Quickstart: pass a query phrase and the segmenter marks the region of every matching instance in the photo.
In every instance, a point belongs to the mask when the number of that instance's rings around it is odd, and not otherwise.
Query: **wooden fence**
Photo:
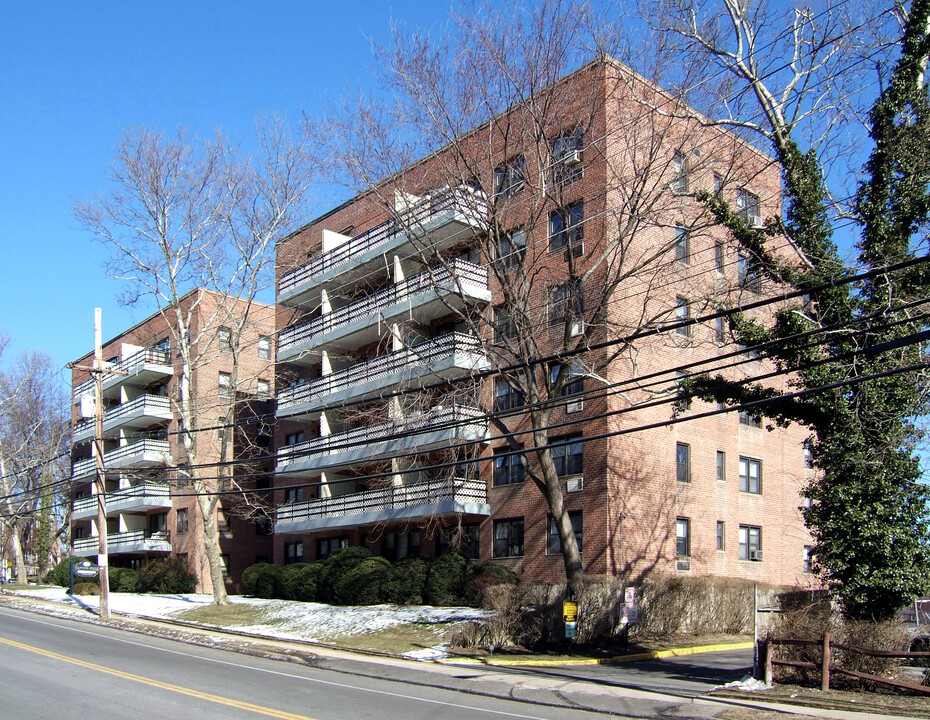
[[[761,655],[765,683],[771,686],[773,679],[773,669],[775,665],[793,667],[820,671],[822,692],[829,690],[831,673],[838,673],[899,688],[930,695],[930,686],[920,685],[869,674],[840,667],[831,663],[831,650],[836,649],[858,653],[874,657],[930,659],[930,652],[903,652],[874,650],[850,646],[838,643],[831,643],[830,633],[825,633],[822,640],[782,639],[769,637],[762,642]],[[821,659],[819,663],[783,660],[774,658],[774,649],[775,645],[794,646],[821,646]]]

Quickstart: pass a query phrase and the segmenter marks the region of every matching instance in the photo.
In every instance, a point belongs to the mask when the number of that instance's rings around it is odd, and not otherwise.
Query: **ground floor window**
[[[548,523],[547,554],[558,554],[562,552],[561,542],[554,517],[549,516]],[[569,516],[579,551],[583,551],[583,520],[582,511],[570,511]]]
[[[761,539],[761,528],[757,526],[740,525],[739,530],[739,560],[761,560],[762,556]]]
[[[495,521],[494,526],[494,557],[515,557],[524,555],[524,520],[520,518]]]
[[[316,555],[317,559],[323,559],[330,556],[335,551],[342,548],[348,547],[348,537],[339,537],[337,538],[322,538],[317,540],[316,551]]]
[[[284,562],[285,564],[289,564],[303,561],[303,541],[298,541],[294,542],[285,543],[284,548],[285,553]]]
[[[405,557],[420,555],[421,551],[420,540],[420,532],[417,530],[401,533],[389,533],[384,535],[383,551],[383,555],[391,561],[395,561]]]

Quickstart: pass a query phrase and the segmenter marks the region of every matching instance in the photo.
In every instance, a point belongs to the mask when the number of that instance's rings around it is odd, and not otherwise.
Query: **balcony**
[[[170,537],[168,531],[152,532],[141,530],[135,530],[118,533],[109,533],[107,537],[107,551],[109,555],[136,553],[171,553]],[[81,538],[73,541],[73,555],[93,558],[97,555],[99,546],[97,535],[86,538]]]
[[[279,335],[278,361],[300,362],[301,357],[308,356],[312,360],[323,347],[344,350],[353,349],[377,340],[385,325],[413,313],[419,321],[426,322],[446,314],[451,310],[460,310],[469,302],[491,302],[487,268],[456,258],[444,266],[436,267],[383,290],[371,296],[338,308],[305,324],[285,330]]]
[[[172,420],[172,413],[169,398],[164,396],[145,394],[123,404],[111,408],[105,412],[103,424],[104,435],[109,435],[122,428],[145,428],[158,422]],[[75,424],[73,442],[79,442],[94,438],[94,420],[83,420]]]
[[[466,407],[446,408],[438,407],[425,414],[396,419],[314,439],[278,450],[276,473],[312,477],[324,470],[333,470],[385,458],[412,451],[423,453],[459,444],[485,442],[488,436],[488,423],[480,409]]]
[[[483,194],[466,186],[441,190],[426,195],[397,216],[353,238],[338,247],[319,256],[309,263],[282,276],[278,285],[277,303],[295,307],[314,307],[318,305],[321,289],[350,282],[364,274],[375,264],[383,265],[385,255],[431,255],[460,243],[483,230],[487,215],[487,205]]]
[[[487,369],[489,364],[478,338],[463,333],[450,333],[405,349],[369,360],[312,380],[299,383],[279,393],[278,400],[277,417],[311,417],[330,404],[374,398],[400,384],[418,380],[424,384]]]
[[[129,467],[149,467],[172,464],[169,442],[165,440],[146,439],[126,445],[104,453],[103,457],[105,470],[109,471]],[[72,480],[77,480],[95,475],[95,459],[91,458],[74,463],[72,473]]]
[[[123,513],[144,512],[155,509],[169,509],[173,506],[170,497],[169,486],[165,483],[142,483],[131,487],[106,493],[105,500],[107,517],[111,517]],[[73,520],[81,520],[96,517],[97,511],[97,499],[95,495],[76,499],[73,504]]]
[[[310,532],[325,529],[354,527],[385,522],[423,520],[443,515],[460,514],[475,516],[488,516],[490,512],[485,481],[480,480],[457,478],[425,482],[404,486],[394,486],[279,506],[277,510],[275,532],[281,534]]]
[[[174,372],[168,351],[148,347],[110,366],[111,370],[120,372],[108,372],[103,375],[103,389],[105,398],[114,399],[118,397],[118,390],[123,384],[137,387],[144,386],[163,378],[172,376]],[[94,394],[94,381],[91,377],[74,388],[73,401],[78,404],[82,396]]]

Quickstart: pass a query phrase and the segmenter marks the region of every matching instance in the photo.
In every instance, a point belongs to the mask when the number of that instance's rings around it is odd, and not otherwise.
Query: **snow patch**
[[[747,691],[757,691],[761,690],[772,689],[772,686],[747,674],[741,679],[737,681],[733,681],[713,688],[714,690],[719,689],[735,689]]]

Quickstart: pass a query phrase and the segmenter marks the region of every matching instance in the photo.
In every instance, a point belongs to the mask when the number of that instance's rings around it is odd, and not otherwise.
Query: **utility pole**
[[[94,414],[95,428],[93,450],[95,462],[95,493],[97,500],[98,555],[97,560],[99,583],[99,615],[102,620],[110,619],[109,606],[108,563],[105,473],[103,453],[103,376],[105,372],[128,375],[128,373],[111,369],[103,362],[102,349],[101,308],[95,308],[95,346],[93,367],[69,363],[67,367],[90,372],[94,379],[95,393]]]

